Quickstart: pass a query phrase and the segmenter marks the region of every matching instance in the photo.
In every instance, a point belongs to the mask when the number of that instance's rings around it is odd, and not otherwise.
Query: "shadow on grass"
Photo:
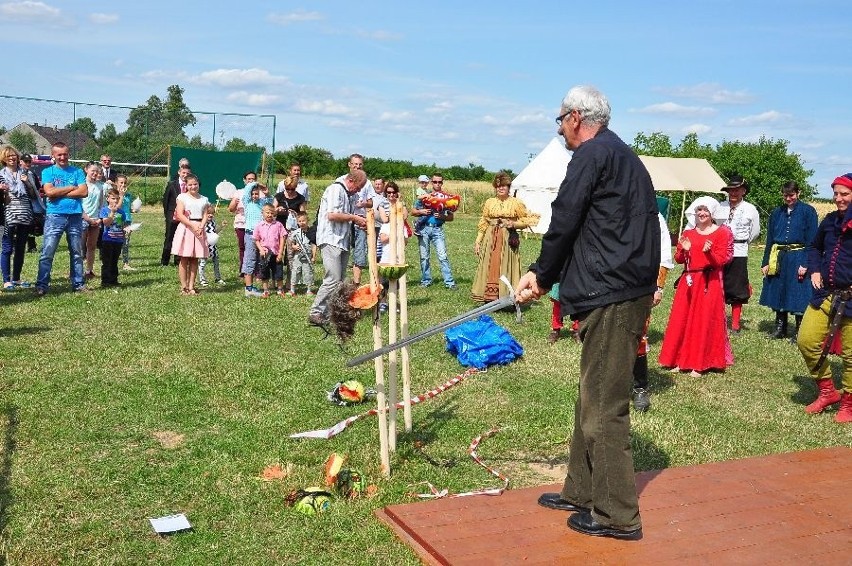
[[[0,329],[0,337],[7,338],[44,333],[53,330],[49,327],[38,327],[27,326],[23,327],[4,328]]]
[[[2,431],[0,458],[0,539],[5,538],[5,529],[9,519],[8,509],[13,502],[10,486],[12,462],[13,454],[15,450],[15,440],[18,423],[17,408],[7,405],[0,412],[4,425]],[[0,554],[0,565],[5,563],[4,557]]]
[[[674,386],[675,382],[674,376],[679,375],[657,367],[648,367],[648,380],[651,392],[654,393],[661,393]]]
[[[434,466],[441,467],[453,467],[457,461],[453,458],[441,459],[428,451],[428,445],[438,438],[440,430],[449,422],[455,419],[458,405],[454,400],[431,410],[421,422],[409,433],[404,432],[403,412],[399,409],[397,417],[397,430],[401,431],[398,437],[397,446],[405,459],[422,459]]]
[[[650,439],[638,434],[634,430],[631,436],[631,444],[633,452],[634,467],[636,471],[661,470],[670,467],[670,457]]]
[[[793,380],[800,389],[790,395],[790,400],[799,405],[805,406],[813,402],[817,397],[819,393],[814,379],[809,376],[794,376]],[[831,371],[835,389],[839,389],[841,384],[839,379],[834,376],[841,376],[843,371],[842,362],[838,361],[831,361]]]

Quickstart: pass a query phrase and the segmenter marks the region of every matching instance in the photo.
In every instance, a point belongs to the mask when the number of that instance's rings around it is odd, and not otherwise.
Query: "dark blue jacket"
[[[819,307],[827,296],[834,290],[849,289],[852,285],[852,206],[843,215],[838,211],[830,212],[820,224],[808,254],[808,273],[821,272],[824,288],[814,290],[810,304],[815,307]],[[845,307],[846,316],[852,315],[852,301],[848,301]]]
[[[601,128],[595,136],[577,147],[567,167],[566,175],[552,204],[551,223],[543,239],[539,258],[529,269],[536,273],[538,285],[546,289],[560,281],[560,301],[566,314],[575,314],[651,294],[655,291],[660,259],[660,231],[655,193],[648,172],[633,150],[608,128]]]

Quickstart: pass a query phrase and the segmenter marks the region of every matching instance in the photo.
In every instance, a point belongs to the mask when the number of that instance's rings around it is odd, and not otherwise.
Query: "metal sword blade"
[[[493,301],[434,326],[430,327],[396,342],[351,359],[346,362],[346,367],[353,367],[385,354],[416,342],[484,314],[515,305],[514,297],[510,295]]]

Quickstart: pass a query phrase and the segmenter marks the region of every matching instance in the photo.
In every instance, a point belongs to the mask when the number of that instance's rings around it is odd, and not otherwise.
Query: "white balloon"
[[[220,236],[218,233],[213,232],[207,234],[207,241],[208,245],[212,246],[216,245],[218,241]]]
[[[141,210],[142,206],[142,202],[140,198],[136,197],[134,201],[132,201],[131,206],[131,210],[133,213],[137,213]]]

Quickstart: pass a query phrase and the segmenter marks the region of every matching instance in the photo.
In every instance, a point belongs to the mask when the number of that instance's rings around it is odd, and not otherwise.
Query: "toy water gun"
[[[446,211],[453,212],[458,209],[460,202],[460,195],[448,194],[438,191],[433,191],[421,197],[421,203],[426,207],[434,211]]]

